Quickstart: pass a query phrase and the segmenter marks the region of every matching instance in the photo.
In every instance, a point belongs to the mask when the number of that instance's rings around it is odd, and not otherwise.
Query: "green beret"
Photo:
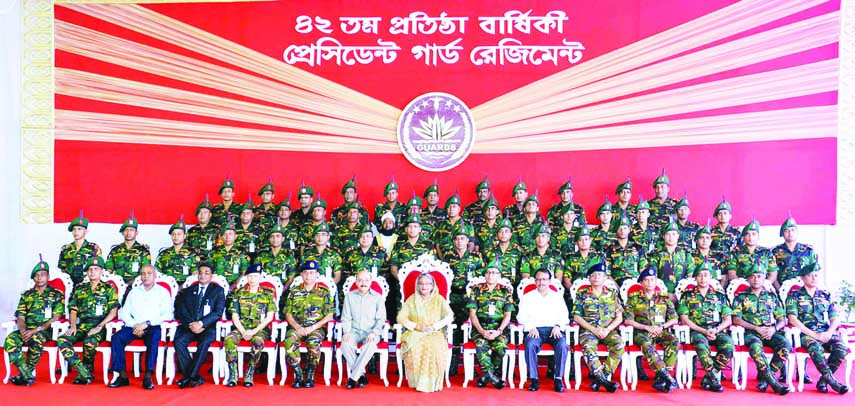
[[[357,188],[356,185],[355,177],[353,177],[353,178],[344,184],[341,189],[341,194],[345,194],[346,190],[349,189],[354,189],[355,192]]]
[[[472,239],[474,235],[474,229],[472,225],[466,224],[462,219],[454,228],[452,235],[455,237],[461,235],[463,235],[470,239]]]
[[[519,190],[526,191],[527,189],[526,184],[519,177],[518,183],[514,186],[512,191],[512,195],[515,195]]]
[[[507,228],[513,231],[513,227],[511,222],[508,218],[504,218],[499,221],[497,231],[503,228]]]
[[[319,197],[314,200],[310,206],[310,210],[314,210],[315,208],[320,207],[326,210],[327,208],[327,204],[324,200]]]
[[[711,264],[707,261],[705,261],[699,266],[695,267],[692,277],[697,277],[700,273],[702,271],[706,271],[712,274],[713,272]]]
[[[533,202],[539,205],[539,200],[537,191],[534,192],[536,193],[530,194],[532,195],[528,196],[523,205],[525,205],[524,206],[530,202]]]
[[[186,234],[186,222],[185,224],[183,217],[183,213],[180,217],[179,221],[173,224],[170,228],[168,234],[171,234],[173,230],[179,229],[185,232]]]
[[[31,279],[34,278],[37,273],[41,271],[49,272],[49,265],[46,261],[40,260],[33,268],[30,275]]]
[[[557,193],[560,195],[561,194],[565,191],[567,190],[571,190],[573,189],[572,184],[570,179],[568,177],[568,180],[560,186]]]
[[[356,200],[345,205],[346,212],[350,210],[355,209],[360,211],[364,208],[360,201]]]
[[[384,196],[390,192],[391,190],[395,190],[397,191],[399,189],[397,184],[394,180],[394,176],[387,184],[384,189]]]
[[[88,228],[89,222],[89,220],[83,216],[83,211],[81,210],[78,217],[72,220],[72,221],[67,228],[70,233],[74,227],[78,226],[89,229]]]
[[[195,212],[195,213],[197,217],[198,215],[202,209],[206,209],[210,211],[213,211],[213,206],[211,202],[210,202],[207,193],[206,196],[205,201],[198,205]]]
[[[649,211],[650,209],[649,203],[640,195],[639,198],[639,202],[636,207],[636,212],[640,211],[641,210],[645,210]]]
[[[714,217],[721,211],[725,210],[731,212],[732,212],[732,208],[729,202],[726,201],[723,196],[722,201],[717,205],[714,211],[713,216]]]
[[[415,214],[414,214],[407,216],[405,220],[404,221],[404,225],[407,226],[412,223],[419,224],[420,226],[421,222],[419,216]]]
[[[490,199],[486,200],[482,207],[482,208],[485,212],[489,207],[494,207],[499,208],[499,203],[491,193]]]
[[[485,177],[481,182],[477,184],[476,188],[476,192],[477,192],[483,189],[489,190],[491,187],[490,182],[486,176]]]
[[[225,233],[225,231],[229,230],[236,231],[235,223],[234,220],[230,214],[227,220],[223,225],[221,231],[220,230],[221,235]]]
[[[747,268],[745,273],[746,277],[750,277],[752,275],[757,274],[766,275],[766,271],[764,267],[763,267],[757,262],[753,262],[749,264],[748,263]]]
[[[287,207],[290,211],[291,209],[291,194],[289,191],[288,197],[281,202],[277,205],[277,212],[283,207]]]
[[[369,233],[373,234],[373,232],[370,226],[366,223],[367,224],[363,224],[359,229],[358,235],[363,235],[361,234]]]
[[[409,208],[418,207],[422,207],[423,201],[422,199],[414,194],[408,201],[407,203],[407,207]]]
[[[301,183],[301,186],[298,192],[298,199],[302,197],[303,195],[307,195],[311,198],[314,194],[314,193],[313,189],[309,186],[304,184],[305,183]]]
[[[223,190],[226,188],[231,188],[234,192],[235,187],[234,182],[229,178],[227,178],[221,185],[218,191],[218,194],[222,194]]]
[[[124,231],[124,229],[131,227],[131,228],[138,229],[139,225],[138,220],[133,217],[133,212],[131,212],[130,216],[120,227],[119,231],[120,233]]]
[[[699,228],[697,232],[695,234],[695,238],[696,240],[705,234],[711,236],[712,234],[709,224]]]
[[[440,192],[435,178],[433,185],[432,184],[426,188],[423,194],[423,198],[426,200],[430,192],[436,192],[438,195]]]
[[[268,233],[268,238],[274,234],[278,233],[279,234],[284,236],[285,235],[286,227],[282,226],[281,221],[281,220],[277,218],[277,223],[272,227]]]
[[[548,223],[546,221],[542,221],[535,224],[533,226],[533,232],[532,234],[536,236],[540,234],[551,234],[551,230]]]
[[[618,227],[624,226],[629,227],[631,227],[631,223],[629,218],[626,214],[626,212],[622,210],[621,214],[619,218],[619,222]]]
[[[245,204],[241,206],[241,211],[245,211],[248,210],[253,211],[253,210],[255,206],[253,201],[252,200],[251,195],[249,195],[247,200]]]
[[[591,237],[590,231],[587,226],[586,224],[582,224],[575,234],[575,241],[578,242],[583,236]]]
[[[632,190],[632,184],[629,176],[627,176],[626,181],[618,185],[616,189],[615,194],[618,195],[624,190]]]
[[[460,196],[456,193],[450,197],[446,200],[444,208],[447,210],[448,208],[451,204],[455,204],[459,206],[461,205]]]
[[[559,216],[563,216],[569,212],[575,212],[574,208],[575,205],[572,201],[562,206],[559,211]]]
[[[791,216],[790,215],[780,227],[779,236],[783,238],[784,231],[789,228],[793,228],[798,226],[797,225],[795,219]]]
[[[668,223],[662,230],[662,234],[664,237],[664,234],[670,231],[674,231],[675,232],[680,233],[679,225],[674,221],[672,220],[668,222]]]
[[[266,192],[274,193],[274,186],[272,182],[273,181],[269,179],[267,183],[259,190],[258,195],[259,196]]]
[[[755,219],[751,219],[753,220],[743,228],[740,235],[743,237],[747,234],[748,231],[755,231],[759,233],[760,231],[760,226],[759,222]]]
[[[670,183],[669,179],[665,172],[665,169],[663,169],[661,175],[656,178],[653,184],[655,188],[658,184],[662,184],[669,185]]]
[[[485,270],[488,269],[496,269],[501,271],[502,267],[498,254],[496,254],[495,257],[490,260],[486,265]]]
[[[317,225],[314,229],[313,236],[317,235],[319,233],[323,232],[330,233],[330,228],[327,222],[321,222],[321,223]]]
[[[99,256],[95,256],[91,257],[87,262],[86,267],[87,271],[90,267],[94,266],[97,266],[103,269],[106,267],[105,261]]]
[[[612,206],[609,200],[608,196],[607,195],[605,203],[600,206],[597,211],[597,217],[601,214],[606,211],[611,212],[612,210]]]
[[[688,199],[687,194],[676,204],[675,209],[675,211],[678,210],[683,207],[689,207],[689,203]]]
[[[819,270],[818,264],[816,262],[812,262],[801,267],[798,274],[800,276],[806,276],[810,274]]]

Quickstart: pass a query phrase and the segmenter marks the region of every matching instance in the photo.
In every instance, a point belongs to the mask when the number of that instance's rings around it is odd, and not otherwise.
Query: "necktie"
[[[199,289],[197,297],[197,309],[201,309],[203,299],[205,294],[206,286],[205,288],[204,286]]]

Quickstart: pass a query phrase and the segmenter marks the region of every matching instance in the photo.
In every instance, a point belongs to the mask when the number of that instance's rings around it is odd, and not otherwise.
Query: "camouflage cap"
[[[747,224],[742,230],[740,234],[741,237],[744,237],[748,232],[749,231],[755,231],[759,233],[760,231],[760,224],[756,219],[752,218],[752,221]]]
[[[128,219],[120,226],[119,233],[123,232],[126,228],[131,228],[138,229],[139,225],[138,221],[135,217],[134,219],[133,211],[131,211],[131,212]]]
[[[41,254],[40,256],[40,261],[32,268],[30,278],[34,278],[37,273],[41,271],[44,271],[49,273],[49,268],[50,270],[49,264],[42,259]]]
[[[627,176],[626,181],[618,185],[615,191],[615,194],[618,195],[624,190],[632,190],[632,184],[629,176]]]
[[[455,204],[459,206],[461,205],[461,201],[459,196],[456,192],[455,194],[448,198],[445,203],[444,208],[447,209],[450,205]]]
[[[209,197],[207,193],[205,199],[202,203],[198,205],[195,212],[195,213],[197,217],[202,209],[206,209],[210,211],[213,211],[213,206],[209,199]]]
[[[600,272],[604,273],[606,272],[606,268],[604,262],[601,261],[594,264],[587,268],[586,273],[586,277],[590,277],[593,273]]]
[[[564,191],[573,189],[571,180],[569,177],[568,180],[559,187],[557,194],[561,195]]]
[[[483,189],[490,190],[491,186],[489,179],[485,176],[485,177],[482,181],[478,183],[475,189],[476,193],[477,192]]]
[[[258,195],[259,196],[263,195],[266,192],[274,193],[274,184],[272,183],[272,179],[268,179],[268,182],[259,190]]]
[[[399,188],[393,177],[392,177],[385,187],[383,192],[384,196],[393,190],[399,190]]]
[[[435,180],[434,178],[434,182],[426,188],[423,194],[423,198],[427,200],[429,193],[433,192],[437,193],[438,196],[440,193],[436,178]]]
[[[231,188],[234,192],[235,186],[234,181],[231,180],[229,176],[221,185],[218,191],[218,194],[222,194],[223,190],[227,188]]]
[[[342,186],[341,190],[341,194],[345,194],[346,190],[349,189],[353,189],[355,192],[357,188],[356,185],[355,175],[347,182]]]
[[[89,220],[83,216],[83,210],[80,210],[79,216],[73,219],[67,228],[69,232],[73,230],[74,227],[78,226],[89,229],[88,228],[89,222]]]
[[[179,220],[170,227],[168,234],[171,234],[173,230],[179,229],[186,233],[186,223],[185,223],[183,214],[181,214]]]
[[[758,274],[765,276],[766,272],[765,268],[758,262],[751,262],[746,266],[745,273],[746,277],[750,277],[751,275]]]
[[[512,195],[515,195],[519,190],[526,191],[527,189],[526,184],[522,181],[520,176],[519,180],[518,178],[518,183],[514,186],[512,191]]]
[[[493,194],[491,192],[490,198],[484,202],[482,206],[482,210],[486,211],[489,207],[494,207],[498,209],[500,208],[498,202],[495,198]]]
[[[702,271],[706,271],[712,274],[713,272],[711,264],[707,261],[705,261],[699,266],[695,267],[692,277],[697,277]]]
[[[779,236],[782,237],[784,236],[784,232],[786,229],[793,228],[797,227],[796,220],[791,216],[793,215],[789,215],[787,219],[785,221],[781,226],[779,232]]]
[[[819,268],[817,263],[816,262],[812,262],[801,267],[798,273],[799,276],[806,276],[812,273],[819,271]]]
[[[301,181],[301,185],[298,191],[298,196],[297,194],[298,199],[305,195],[307,195],[310,197],[314,196],[314,190],[309,186],[302,182]]]
[[[663,167],[661,175],[658,176],[655,180],[653,184],[654,188],[655,187],[660,184],[662,184],[669,185],[670,183],[669,179],[665,172],[665,170]]]
[[[726,201],[726,200],[723,195],[722,200],[719,204],[718,204],[714,210],[713,217],[716,217],[719,212],[725,210],[729,212],[732,212],[732,208],[730,203]]]
[[[611,204],[608,196],[606,196],[606,201],[598,208],[597,212],[597,216],[600,216],[602,213],[607,211],[610,212],[612,211],[612,206]]]
[[[404,226],[408,226],[410,224],[421,224],[420,218],[417,214],[413,214],[408,216],[407,216],[404,221]]]
[[[330,229],[329,224],[325,222],[322,222],[316,226],[315,227],[313,232],[313,236],[317,235],[319,233],[323,232],[330,233]]]
[[[87,262],[86,267],[87,271],[90,267],[96,266],[103,269],[106,267],[105,261],[99,256],[95,256],[91,257]]]
[[[508,219],[507,217],[500,220],[498,226],[497,231],[503,228],[507,228],[513,231],[513,227],[511,222],[509,218]]]
[[[657,275],[657,270],[655,266],[653,265],[648,265],[640,272],[637,278],[637,282],[640,283],[647,277],[651,276],[656,277]]]
[[[643,198],[643,195],[639,195],[639,202],[636,207],[636,212],[640,211],[641,210],[645,210],[649,211],[650,209],[649,203]]]

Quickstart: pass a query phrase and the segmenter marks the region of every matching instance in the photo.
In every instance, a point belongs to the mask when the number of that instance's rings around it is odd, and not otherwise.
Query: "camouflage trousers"
[[[501,367],[508,343],[508,336],[504,334],[499,335],[492,341],[488,340],[482,336],[475,330],[472,334],[472,340],[476,348],[476,357],[479,365],[483,371],[494,370],[498,367]]]
[[[777,331],[769,340],[764,340],[755,331],[746,331],[744,339],[745,343],[749,350],[749,355],[753,359],[759,375],[768,369],[772,375],[777,375],[781,370],[785,368],[785,361],[793,348],[783,331]],[[772,348],[774,352],[771,362],[768,362],[764,354],[764,347]]]
[[[466,308],[466,301],[465,292],[460,292],[453,289],[449,296],[449,305],[452,311],[454,318],[453,324],[460,326],[469,320],[469,309]],[[463,340],[463,330],[457,327],[453,332],[452,342],[457,355],[459,353],[461,344]]]
[[[837,335],[824,344],[802,333],[801,338],[801,344],[808,352],[818,371],[822,374],[827,372],[834,373],[839,367],[847,354],[848,350],[845,344],[843,344]],[[827,360],[824,358],[823,349],[830,354]]]
[[[299,349],[302,342],[306,342],[307,356],[306,367],[312,369],[316,368],[319,363],[321,346],[324,336],[325,328],[322,327],[303,337],[300,337],[295,329],[288,328],[284,343],[288,365],[293,368],[299,366],[301,358]]]
[[[270,334],[269,330],[266,329],[259,331],[249,340],[251,348],[250,357],[250,362],[249,366],[254,367],[258,362],[261,356],[265,341],[270,340]],[[234,330],[224,337],[224,342],[226,361],[230,363],[232,362],[236,362],[238,354],[237,347],[243,339],[241,334],[236,330]]]
[[[653,337],[646,331],[635,330],[633,337],[633,343],[639,347],[653,370],[658,372],[662,369],[673,370],[675,366],[677,357],[677,346],[678,342],[675,336],[664,329],[659,337]],[[657,344],[663,349],[664,357],[654,348]]]
[[[732,339],[729,334],[721,332],[717,334],[715,339],[711,341],[704,335],[696,331],[692,331],[690,335],[690,343],[694,346],[701,365],[706,372],[710,374],[714,370],[720,371],[724,368],[732,357],[734,348]],[[711,354],[711,346],[715,346],[717,353],[714,359]]]
[[[580,331],[579,339],[585,361],[590,371],[594,373],[603,370],[604,375],[609,375],[614,372],[624,353],[624,343],[618,328],[608,334],[604,339],[600,339],[591,332],[586,330]],[[601,363],[597,353],[597,346],[601,344],[607,347],[609,354],[606,359],[605,364]]]
[[[70,366],[75,367],[81,361],[73,349],[75,343],[82,342],[82,359],[85,364],[93,364],[96,353],[96,349],[100,343],[104,342],[106,338],[106,329],[101,329],[98,333],[91,336],[87,336],[88,332],[97,325],[93,324],[85,324],[82,323],[77,326],[76,334],[72,335],[62,334],[57,340],[57,346],[61,355],[64,357]]]
[[[4,348],[8,355],[11,364],[17,366],[19,370],[25,369],[30,373],[34,370],[40,359],[45,343],[50,340],[52,334],[48,331],[43,331],[35,333],[25,344],[20,332],[16,330],[9,334],[5,339]],[[22,348],[26,345],[29,352],[25,355]]]

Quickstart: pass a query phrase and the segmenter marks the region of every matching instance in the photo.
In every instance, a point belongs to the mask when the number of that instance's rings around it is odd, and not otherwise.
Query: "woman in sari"
[[[403,334],[401,340],[401,350],[405,367],[406,377],[410,387],[422,392],[433,392],[441,390],[443,386],[445,372],[448,367],[449,353],[447,337],[444,329],[453,319],[453,314],[446,299],[439,294],[433,277],[426,273],[418,277],[416,292],[407,299],[398,315],[397,321],[407,329]]]

